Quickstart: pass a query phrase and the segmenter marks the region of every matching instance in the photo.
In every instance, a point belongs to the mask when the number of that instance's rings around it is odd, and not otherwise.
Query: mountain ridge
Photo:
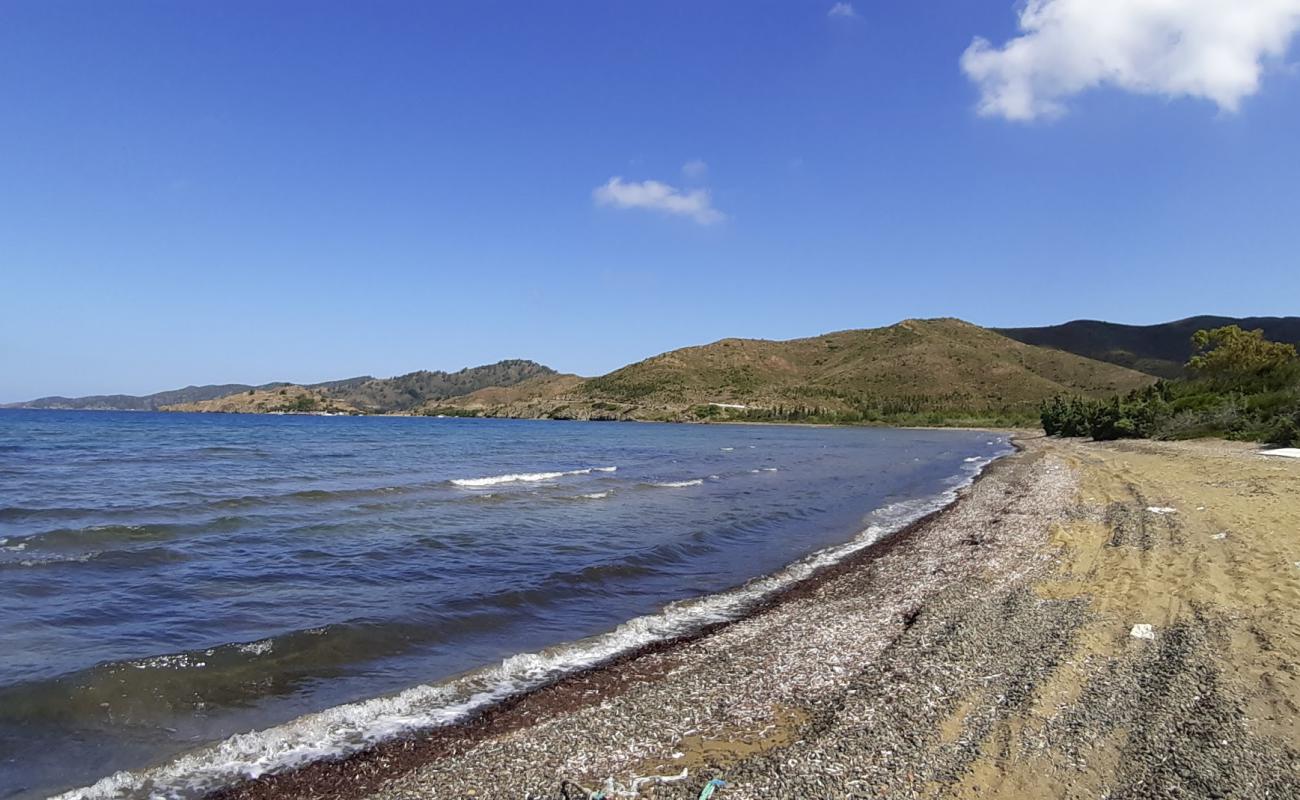
[[[1115,364],[1169,379],[1185,376],[1185,364],[1192,354],[1191,336],[1197,330],[1236,325],[1246,330],[1262,329],[1269,340],[1300,345],[1300,317],[1235,317],[1212,315],[1198,315],[1168,322],[1145,325],[1132,325],[1087,319],[1072,320],[1058,325],[991,329],[1023,343],[1060,350]]]
[[[245,384],[219,384],[187,387],[144,395],[95,395],[77,398],[54,396],[0,406],[6,408],[157,411],[162,410],[204,411],[215,410],[233,411],[244,406],[254,411],[258,403],[280,410],[271,394],[291,389],[294,401],[303,396],[313,396],[322,404],[365,413],[384,413],[405,412],[433,399],[443,399],[490,386],[506,385],[540,375],[556,374],[552,368],[524,359],[506,359],[490,364],[463,368],[454,372],[421,370],[389,378],[377,378],[368,375],[306,384],[279,381],[257,385]],[[254,401],[221,401],[244,396],[254,393]]]
[[[778,419],[864,421],[1014,416],[1023,420],[1040,401],[1061,393],[1102,397],[1150,383],[1155,377],[1179,377],[1191,349],[1190,336],[1195,330],[1231,324],[1263,329],[1270,339],[1300,343],[1300,317],[1228,317],[1201,315],[1154,325],[1128,325],[1097,320],[1076,320],[1059,325],[1021,328],[983,328],[955,318],[913,319],[878,328],[851,329],[788,340],[730,338],[661,353],[593,378],[561,373],[531,360],[509,359],[453,372],[420,370],[388,378],[365,376],[314,383],[223,384],[187,387],[143,396],[101,395],[78,398],[49,397],[5,407],[249,412],[389,413],[599,419]]]

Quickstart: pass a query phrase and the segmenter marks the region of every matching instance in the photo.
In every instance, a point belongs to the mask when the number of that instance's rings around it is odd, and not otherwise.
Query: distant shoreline
[[[256,412],[122,409],[24,408],[0,408],[0,412],[7,411],[126,413],[154,413],[174,415],[273,417],[405,418],[410,419],[503,420],[522,422],[545,422],[609,424],[619,423],[683,425],[742,426],[823,428],[878,428],[921,431],[930,430],[985,431],[1004,435],[1037,436],[1042,432],[1024,426],[970,425],[899,425],[886,422],[832,423],[818,422],[743,420],[558,419],[543,417],[530,417],[408,414],[400,413],[365,413],[361,414],[298,412]]]

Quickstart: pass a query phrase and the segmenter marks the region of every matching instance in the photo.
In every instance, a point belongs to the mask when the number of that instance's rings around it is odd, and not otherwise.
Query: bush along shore
[[[1106,400],[1059,396],[1041,406],[1042,429],[1049,435],[1091,437],[1099,441],[1130,438],[1183,439],[1213,436],[1288,446],[1300,443],[1300,359],[1294,345],[1268,341],[1260,330],[1246,332],[1235,325],[1197,332],[1192,338],[1196,353],[1186,365],[1188,378],[1164,381]]]

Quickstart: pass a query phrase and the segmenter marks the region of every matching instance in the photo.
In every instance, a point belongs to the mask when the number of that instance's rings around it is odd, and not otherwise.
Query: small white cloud
[[[1300,0],[1028,0],[1018,16],[1021,35],[998,47],[977,36],[961,57],[961,68],[980,88],[979,113],[1014,120],[1029,120],[1063,114],[1066,99],[1085,90],[1108,85],[1134,93],[1208,99],[1225,111],[1235,112],[1243,99],[1257,92],[1266,61],[1282,59],[1300,25]]]
[[[828,16],[833,18],[837,17],[842,18],[857,18],[857,13],[851,4],[846,2],[837,2],[828,10]]]
[[[726,215],[712,207],[711,195],[707,189],[680,190],[670,185],[656,181],[630,182],[616,176],[611,178],[607,183],[593,190],[593,199],[598,205],[629,209],[649,209],[673,215],[689,217],[701,225],[710,225],[726,220]]]
[[[693,159],[686,162],[682,167],[682,172],[685,177],[691,180],[701,180],[707,175],[709,168],[707,163],[701,159]]]

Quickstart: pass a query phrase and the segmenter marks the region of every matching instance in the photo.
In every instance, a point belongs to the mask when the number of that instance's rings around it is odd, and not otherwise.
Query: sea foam
[[[519,482],[534,482],[552,480],[564,477],[590,474],[594,472],[617,472],[617,466],[595,467],[575,470],[527,473],[516,473],[474,478],[451,479],[450,483],[457,486],[466,487],[480,487]]]

